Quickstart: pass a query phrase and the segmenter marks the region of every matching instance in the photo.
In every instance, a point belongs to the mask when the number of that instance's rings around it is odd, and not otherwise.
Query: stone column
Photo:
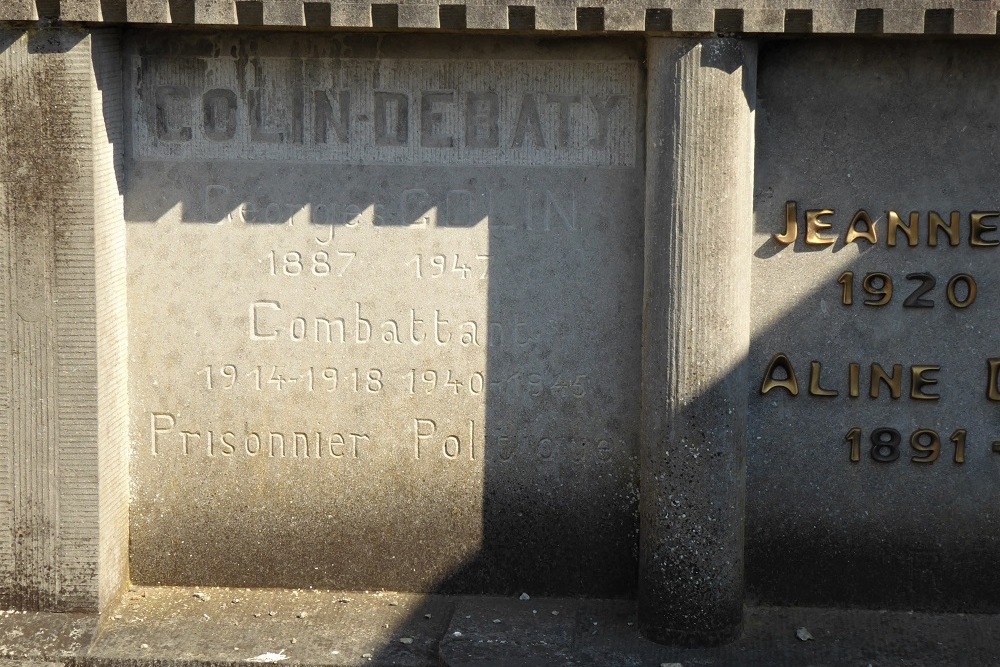
[[[745,462],[748,379],[749,319],[756,54],[755,44],[728,38],[688,39],[650,38],[648,53],[648,88],[642,426],[641,431],[639,620],[642,633],[656,642],[689,645],[713,645],[738,637],[743,613]]]
[[[121,167],[121,70],[115,33],[34,29],[0,31],[0,80],[5,97],[0,105],[0,608],[55,611],[100,609],[117,595],[127,580],[128,441],[127,437],[124,238]]]

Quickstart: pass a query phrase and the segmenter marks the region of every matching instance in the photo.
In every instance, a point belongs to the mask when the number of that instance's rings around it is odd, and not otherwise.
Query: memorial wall
[[[642,76],[636,43],[569,44],[543,50],[525,41],[407,39],[155,34],[140,32],[129,37],[125,66],[132,111],[125,210],[129,256],[130,418],[132,443],[131,572],[142,583],[436,590],[632,595],[636,575],[637,465],[642,276]]]
[[[712,645],[739,639],[746,605],[998,613],[1000,582],[1000,340],[995,334],[1000,236],[996,39],[999,8],[985,2],[725,7],[687,1],[675,7],[301,2],[15,1],[0,10],[0,264],[0,605],[17,610],[102,613],[136,590],[215,589],[238,605],[237,589],[388,591],[401,594],[611,599],[632,611],[626,631],[663,644]]]

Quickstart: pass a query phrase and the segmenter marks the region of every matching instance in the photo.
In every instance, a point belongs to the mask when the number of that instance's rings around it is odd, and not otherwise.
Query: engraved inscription
[[[274,341],[309,342],[329,344],[386,345],[426,345],[472,347],[483,347],[486,343],[486,328],[476,320],[457,317],[441,309],[410,309],[403,316],[388,318],[375,318],[361,302],[355,302],[352,309],[346,314],[305,315],[288,312],[279,300],[258,300],[250,305],[247,323],[248,338],[253,341]],[[489,321],[489,345],[494,346],[512,345],[527,346],[540,335],[527,332],[528,324],[516,318],[511,322]]]
[[[913,211],[907,215],[888,209],[885,213],[885,245],[890,248],[919,246],[922,238],[927,247],[937,247],[940,239],[947,242],[947,247],[958,247],[964,239],[969,247],[1000,247],[1000,238],[996,234],[998,227],[996,219],[1000,217],[1000,211],[971,211],[964,217],[960,211],[953,211],[946,217],[932,210],[925,213]],[[805,227],[805,244],[809,246],[830,246],[838,242],[838,237],[829,235],[837,232],[834,217],[837,212],[833,209],[813,209],[804,211],[804,225],[799,219],[797,202],[786,202],[785,231],[773,237],[779,244],[790,245],[796,243],[801,225]],[[871,246],[880,243],[878,229],[881,216],[873,217],[868,211],[861,209],[854,213],[847,225],[842,224],[844,244],[857,243],[864,239]]]
[[[367,433],[333,429],[276,431],[266,427],[252,428],[248,426],[211,429],[181,427],[175,414],[168,412],[152,412],[149,423],[149,441],[152,454],[158,456],[259,457],[273,459],[361,459],[372,447],[372,439]]]
[[[479,280],[484,280],[488,277],[489,254],[477,254],[473,257],[461,257],[456,253],[449,256],[439,254],[427,256],[418,253],[405,263],[405,267],[414,269],[414,277],[419,278],[429,278],[454,277],[465,279],[477,276]]]
[[[586,397],[591,383],[587,374],[540,370],[534,371],[518,371],[500,375],[500,379],[488,379],[483,371],[466,372],[450,369],[410,369],[407,373],[389,374],[378,368],[313,367],[300,368],[274,365],[237,366],[231,363],[204,366],[197,373],[205,390],[222,392],[244,389],[255,391],[281,391],[297,389],[310,392],[345,392],[378,394],[385,390],[398,394],[419,395],[482,396],[488,390],[494,396],[506,393],[537,398],[549,396],[564,399],[582,399]]]
[[[427,418],[414,418],[413,423],[413,435],[414,459],[420,459],[430,454],[453,460],[464,457],[471,461],[476,460],[476,427],[475,420],[469,420],[459,428],[440,426],[437,420]]]
[[[903,393],[904,366],[900,364],[884,365],[875,361],[870,364],[867,385],[862,385],[861,364],[850,361],[847,365],[847,397],[855,399],[862,395],[863,386],[868,388],[867,395],[873,400],[887,394],[893,400],[899,400]],[[759,393],[765,394],[780,388],[792,396],[798,396],[800,392],[797,374],[787,354],[779,353],[773,356],[764,374]],[[908,397],[913,400],[935,401],[941,398],[940,394],[930,392],[929,387],[938,384],[937,372],[942,368],[938,365],[915,365],[908,366],[909,390]],[[841,395],[840,389],[824,388],[823,364],[813,360],[810,364],[808,395],[815,397],[836,397]],[[841,379],[839,387],[844,387]]]
[[[350,267],[357,254],[355,251],[337,250],[332,253],[324,250],[308,253],[304,253],[296,251],[278,252],[271,249],[266,258],[268,263],[269,275],[332,277],[343,277]]]
[[[943,399],[939,385],[944,378],[941,364],[885,364],[875,361],[866,367],[855,361],[837,364],[839,370],[814,359],[809,362],[807,391],[790,356],[782,351],[773,355],[765,368],[759,390],[761,396],[775,392],[792,397],[806,396],[827,399],[842,397],[898,400],[905,398],[926,403]],[[897,302],[905,312],[929,310],[944,302],[957,312],[971,308],[981,294],[977,279],[963,271],[942,279],[928,271],[871,271],[858,275],[848,269],[837,277],[840,304],[847,307],[863,304],[878,310]],[[962,245],[963,238],[970,248],[995,247],[1000,243],[993,235],[999,228],[994,222],[1000,213],[992,211],[953,212],[945,216],[934,211],[902,213],[886,210],[883,239],[887,248],[919,246],[922,238],[928,248],[937,248],[940,240],[946,240],[948,248]],[[857,210],[844,227],[837,231],[835,208],[808,209],[800,219],[797,201],[787,201],[785,207],[785,230],[772,236],[780,245],[791,246],[798,240],[801,226],[806,246],[833,246],[841,241],[845,245],[864,241],[871,246],[879,245],[881,216],[874,216],[864,209]],[[906,438],[897,428],[882,426],[868,433],[870,460],[879,463],[897,462],[907,441],[912,452],[909,460],[917,464],[932,464],[942,456],[942,437],[936,429],[919,427]],[[1000,402],[1000,359],[987,359],[988,374],[986,399]],[[845,436],[852,464],[861,462],[865,432],[861,427],[852,427]],[[965,464],[968,429],[958,428],[947,439],[954,447],[953,463]]]
[[[474,40],[424,51],[359,35],[337,40],[232,35],[179,35],[176,42],[133,43],[125,70],[131,85],[130,178],[126,189],[132,466],[136,495],[129,514],[136,579],[171,583],[191,572],[208,583],[300,586],[311,582],[345,590],[387,584],[415,592],[483,580],[475,554],[495,537],[509,544],[504,512],[567,517],[555,529],[532,518],[523,530],[547,561],[586,573],[595,593],[628,594],[637,508],[636,486],[642,265],[640,102],[643,74],[633,48],[525,49],[512,61]],[[493,560],[523,571],[516,549]],[[234,556],[223,565],[209,555],[221,548]],[[551,590],[573,590],[556,573]],[[336,568],[345,557],[361,563],[358,568]]]
[[[446,160],[454,164],[553,164],[603,166],[632,166],[636,158],[636,120],[639,77],[633,62],[464,61],[254,57],[254,81],[244,82],[238,59],[214,57],[210,74],[192,57],[136,57],[132,69],[139,105],[134,124],[136,157],[151,159],[256,159],[266,154],[274,159],[350,162],[397,163]]]
[[[861,281],[861,286],[867,295],[861,303],[868,306],[885,306],[893,299],[893,279],[889,274],[881,272],[872,272],[864,275]],[[978,284],[970,274],[960,273],[953,276],[947,281],[945,292],[947,302],[956,309],[965,309],[974,303],[978,294]],[[902,303],[904,308],[934,308],[935,300],[926,296],[937,286],[937,279],[933,274],[922,272],[905,274],[906,280],[918,283]],[[842,288],[841,303],[846,306],[854,305],[855,276],[853,272],[847,270],[838,277],[837,282]]]
[[[869,452],[871,460],[881,463],[892,463],[900,458],[903,437],[897,429],[886,427],[880,427],[873,430],[869,437],[870,445]],[[942,439],[937,431],[927,428],[920,428],[911,433],[908,444],[913,451],[910,461],[920,464],[930,464],[936,462],[942,454]],[[966,444],[969,433],[964,429],[957,429],[947,438],[953,448],[952,462],[959,465],[966,463]],[[854,426],[845,437],[845,441],[850,445],[849,460],[853,463],[859,463],[862,458],[862,429]]]
[[[490,437],[488,444],[488,454],[497,460],[504,463],[524,458],[528,458],[543,463],[564,460],[574,463],[606,463],[618,456],[624,456],[631,449],[626,441],[610,435],[600,435],[593,437],[574,435],[551,436],[547,435],[536,436],[514,435],[502,432]]]
[[[319,247],[328,248],[338,233],[337,228],[352,229],[384,226],[417,231],[428,228],[472,228],[485,224],[491,233],[526,232],[573,234],[591,230],[596,221],[577,205],[581,195],[575,188],[541,189],[526,187],[515,192],[488,188],[431,192],[424,188],[380,189],[364,200],[334,189],[310,196],[310,200],[300,203],[277,201],[256,192],[233,193],[227,185],[209,184],[203,188],[199,214],[193,221],[213,223],[259,224],[297,226],[308,224],[317,226],[312,239]],[[435,254],[422,255],[421,263],[431,262]],[[283,260],[276,254],[275,267]],[[354,250],[341,247],[346,252]]]

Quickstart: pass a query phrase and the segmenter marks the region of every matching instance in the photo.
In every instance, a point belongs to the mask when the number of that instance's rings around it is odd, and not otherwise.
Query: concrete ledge
[[[614,665],[729,667],[804,667],[812,665],[962,665],[981,667],[996,664],[999,617],[987,616],[914,614],[905,612],[831,610],[808,608],[748,608],[743,637],[727,646],[702,649],[667,648],[639,638],[636,618],[628,603],[565,601],[527,602],[533,622],[524,620],[527,612],[511,612],[512,603],[484,608],[484,600],[470,604],[458,603],[452,625],[441,644],[441,655],[448,667],[526,667],[540,665],[603,667]],[[516,633],[508,632],[506,618],[520,619]]]
[[[710,34],[815,33],[908,34],[997,34],[997,5],[979,0],[755,0],[572,0],[568,2],[557,0],[470,0],[399,0],[391,2],[328,0],[6,0],[0,4],[0,21],[86,22],[193,25],[288,26],[400,29],[464,29],[603,32],[669,32]],[[512,6],[517,19],[509,20]],[[386,26],[384,16],[395,18]]]
[[[98,619],[97,614],[0,611],[0,667],[25,667],[55,663],[61,664],[85,654],[92,644],[97,633]]]
[[[132,590],[103,626],[100,640],[76,664],[82,667],[182,664],[223,665],[268,663],[312,665],[397,665],[409,667],[437,664],[438,642],[446,629],[456,601],[446,597],[383,592],[369,593],[319,591],[206,588],[143,588]]]
[[[757,607],[748,609],[743,637],[728,646],[706,649],[679,649],[660,646],[639,638],[634,605],[631,601],[425,596],[387,592],[361,593],[195,588],[134,588],[101,621],[99,633],[97,615],[0,612],[0,667],[150,667],[225,666],[266,664],[353,667],[502,667],[604,667],[623,665],[699,665],[703,667],[804,667],[808,665],[962,665],[966,667],[993,667],[1000,652],[1000,615],[921,614],[898,611],[844,610]]]

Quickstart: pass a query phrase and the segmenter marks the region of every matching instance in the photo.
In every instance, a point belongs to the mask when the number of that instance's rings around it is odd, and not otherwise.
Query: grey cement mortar
[[[986,398],[987,358],[997,355],[996,317],[1000,279],[995,248],[968,247],[968,212],[998,209],[997,83],[992,63],[998,51],[993,43],[882,43],[855,41],[775,43],[763,49],[760,59],[754,244],[747,535],[748,582],[755,599],[788,604],[878,605],[943,609],[996,609],[1000,604],[994,556],[1000,546],[1000,493],[997,486],[1000,458],[990,444],[1000,437],[1000,410]],[[963,212],[962,246],[927,248],[925,229],[918,248],[885,246],[886,210],[928,212]],[[833,247],[780,246],[770,236],[784,231],[784,207],[787,200],[798,200],[800,209],[835,208],[832,233],[841,238]],[[838,276],[844,271],[890,273],[897,295],[882,309],[859,304],[863,293],[857,285],[854,306],[842,306]],[[758,391],[769,359],[777,352],[788,353],[797,371],[801,392],[795,399],[778,389],[763,397]],[[872,362],[905,365],[904,398],[868,398],[867,367]],[[939,364],[938,402],[909,400],[909,364]],[[940,459],[932,465],[911,463],[910,434],[917,428],[936,429],[944,441]],[[904,434],[898,462],[873,462],[867,437],[877,427],[892,427]],[[952,275],[964,272],[976,277],[979,299],[969,309],[957,310],[945,302],[944,285]],[[878,219],[879,244],[844,244],[842,236],[856,210],[863,208]],[[938,278],[931,309],[904,309],[903,300],[917,284],[903,277],[923,270]],[[841,391],[837,398],[807,397],[811,360],[823,362],[825,387]],[[958,428],[968,429],[966,464],[954,464],[949,436]],[[847,398],[847,363],[862,363],[862,397]],[[864,430],[860,463],[850,463],[845,435],[854,426]]]
[[[523,586],[555,594],[632,595],[636,577],[638,382],[642,256],[642,78],[635,44],[432,41],[404,38],[175,35],[135,34],[129,40],[126,88],[132,115],[126,199],[132,437],[131,574],[137,583],[284,586],[511,592]],[[308,108],[303,146],[251,140],[256,95],[263,95],[262,132],[294,134],[295,72],[306,89],[348,90],[353,102],[349,147],[316,144]],[[410,96],[408,145],[372,146],[373,89]],[[469,89],[498,95],[498,147],[469,151],[460,116]],[[223,87],[239,104],[234,139],[218,148],[201,135],[202,92]],[[545,147],[517,146],[516,118],[524,95],[536,95]],[[591,95],[620,96],[603,145],[595,111],[586,106]],[[313,317],[345,318],[347,344],[334,329],[332,343],[316,342]],[[453,91],[456,103],[433,107],[427,134],[419,101],[421,91]],[[558,106],[549,95],[581,95],[561,137]],[[301,252],[306,264],[301,275],[282,274],[286,253]],[[310,275],[318,251],[330,256],[331,276]],[[294,317],[308,317],[307,341],[294,342]],[[399,323],[399,342],[385,342],[387,321]],[[285,437],[285,454],[270,447],[271,432]],[[232,389],[220,370],[226,364],[239,373]],[[443,276],[430,261],[436,254],[447,258]],[[316,457],[316,431],[324,433],[324,454]],[[434,315],[451,323],[434,337]],[[411,317],[423,320],[422,331],[410,334]],[[336,367],[338,388],[321,374]],[[428,147],[448,136],[454,148]],[[212,390],[201,371],[212,365]],[[261,390],[256,389],[255,367],[262,367]],[[421,280],[412,260],[422,254]],[[278,387],[276,375],[297,378]]]

